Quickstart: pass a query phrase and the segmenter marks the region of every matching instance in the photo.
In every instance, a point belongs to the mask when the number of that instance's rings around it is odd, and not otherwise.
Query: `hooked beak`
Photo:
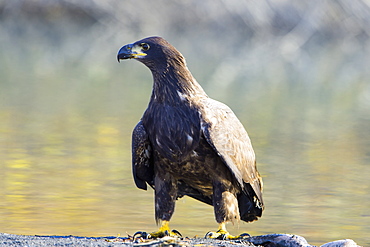
[[[129,44],[124,46],[118,51],[117,57],[118,63],[121,60],[136,58],[141,58],[147,55],[147,54],[143,52],[140,46],[133,44]]]

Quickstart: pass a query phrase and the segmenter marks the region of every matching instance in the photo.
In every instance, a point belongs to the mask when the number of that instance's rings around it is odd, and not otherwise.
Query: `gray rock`
[[[319,247],[361,247],[355,243],[352,239],[345,239],[343,240],[339,240],[327,243]]]
[[[23,247],[29,247],[56,246],[61,247],[65,246],[94,247],[102,247],[107,246],[111,247],[120,246],[127,246],[142,247],[146,246],[157,247],[183,247],[201,245],[211,247],[232,247],[236,246],[265,247],[315,247],[307,243],[306,239],[298,235],[284,234],[273,234],[258,236],[254,236],[240,240],[220,240],[200,238],[181,238],[168,237],[152,240],[148,240],[134,239],[130,236],[126,237],[91,237],[69,236],[35,236],[19,235],[0,233],[0,246]],[[324,244],[320,247],[359,247],[352,239],[345,239]]]

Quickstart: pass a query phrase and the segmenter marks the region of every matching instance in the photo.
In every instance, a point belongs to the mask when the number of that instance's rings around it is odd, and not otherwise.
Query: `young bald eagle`
[[[176,199],[186,195],[213,206],[216,220],[220,224],[217,232],[211,232],[208,236],[214,238],[236,238],[240,236],[232,236],[226,231],[225,222],[242,220],[248,222],[256,220],[261,216],[264,208],[262,196],[262,180],[256,168],[255,155],[249,137],[243,126],[229,107],[224,104],[209,98],[187,68],[185,60],[181,53],[174,47],[161,37],[151,37],[123,46],[119,51],[117,57],[118,61],[126,59],[135,59],[143,63],[151,70],[153,77],[153,89],[149,104],[142,118],[134,129],[132,137],[132,158],[133,176],[137,187],[146,190],[148,184],[155,190],[155,217],[157,222],[162,221],[159,231],[147,236],[154,238],[170,234],[169,222],[173,213]]]

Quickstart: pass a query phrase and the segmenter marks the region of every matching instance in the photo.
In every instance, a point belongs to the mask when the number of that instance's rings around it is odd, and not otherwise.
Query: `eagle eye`
[[[139,44],[141,45],[143,51],[144,50],[145,51],[149,50],[150,46],[148,45],[150,44],[144,43]]]

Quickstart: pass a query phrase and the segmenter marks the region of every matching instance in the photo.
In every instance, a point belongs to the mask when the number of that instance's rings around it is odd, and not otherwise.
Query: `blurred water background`
[[[247,232],[251,234],[288,233],[301,235],[314,245],[342,238],[351,238],[362,245],[370,245],[370,82],[370,0],[256,1],[226,0],[147,1],[91,0],[1,0],[0,7],[0,232],[20,234],[31,234],[104,236],[156,230],[154,218],[153,191],[139,191],[132,181],[130,152],[131,132],[147,106],[152,84],[149,70],[134,60],[117,63],[116,56],[118,49],[123,45],[151,35],[162,35],[183,53],[193,74],[211,97],[228,104],[240,118],[250,135],[257,155],[259,170],[264,180],[264,194],[266,209],[262,218],[251,224],[242,223],[228,227],[232,234]],[[187,236],[201,235],[216,228],[212,208],[189,198],[184,198],[178,201],[171,226]]]

